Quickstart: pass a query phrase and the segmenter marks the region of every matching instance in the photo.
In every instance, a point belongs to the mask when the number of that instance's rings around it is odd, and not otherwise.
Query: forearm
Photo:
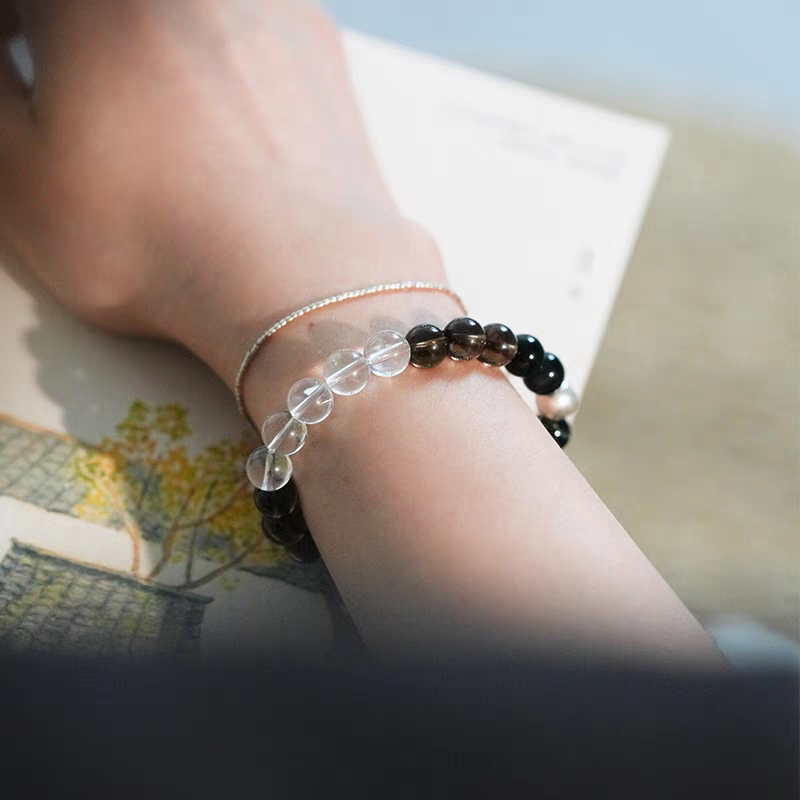
[[[714,662],[720,657],[702,630],[518,396],[502,372],[474,363],[445,362],[433,371],[410,368],[394,379],[372,377],[366,391],[352,397],[337,397],[331,418],[309,430],[309,441],[295,460],[295,472],[307,521],[343,597],[368,644],[379,649],[438,644],[463,645],[496,637],[513,646],[589,647],[609,655]],[[403,331],[424,320],[442,325],[463,312],[445,295],[407,293],[363,299],[317,312],[290,325],[272,338],[254,363],[246,384],[247,407],[257,421],[286,406],[286,391],[297,378],[319,374],[324,357],[337,348],[361,348],[372,331],[391,326]],[[414,264],[414,277],[440,278],[441,263],[427,256]],[[262,330],[275,319],[267,315],[260,324]]]

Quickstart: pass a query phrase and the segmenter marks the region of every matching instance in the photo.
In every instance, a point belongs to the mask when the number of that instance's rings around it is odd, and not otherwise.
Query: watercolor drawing
[[[123,533],[130,538],[132,556],[128,572],[113,571],[98,564],[82,563],[12,538],[12,547],[0,563],[0,645],[20,650],[48,650],[86,654],[138,656],[154,652],[189,655],[196,653],[205,609],[212,599],[202,595],[203,586],[230,575],[233,590],[237,571],[285,582],[323,595],[336,628],[348,625],[346,613],[324,565],[300,566],[264,537],[252,501],[252,489],[244,476],[244,461],[254,445],[253,434],[244,433],[237,439],[216,441],[193,454],[187,444],[191,434],[187,408],[178,404],[152,406],[136,400],[113,434],[93,446],[57,432],[41,429],[9,416],[0,415],[0,494]]]

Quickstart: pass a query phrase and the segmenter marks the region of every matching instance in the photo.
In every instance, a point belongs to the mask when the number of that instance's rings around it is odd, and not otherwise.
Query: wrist
[[[447,293],[422,289],[406,289],[401,291],[374,294],[326,306],[294,320],[271,336],[264,342],[253,360],[242,384],[242,399],[249,414],[257,425],[272,412],[286,408],[288,391],[297,380],[308,377],[322,378],[325,361],[334,352],[345,348],[363,352],[367,342],[372,335],[387,328],[403,334],[418,323],[427,322],[444,327],[449,320],[465,313],[455,297]],[[386,379],[373,375],[369,383],[386,384]],[[354,403],[345,397],[340,404],[349,408]]]
[[[166,328],[169,336],[195,353],[233,390],[237,370],[246,351],[262,332],[284,316],[314,300],[351,289],[387,282],[414,280],[448,283],[436,243],[422,228],[406,220],[352,225],[334,242],[317,241],[313,247],[302,245],[276,253],[274,248],[261,246],[256,242],[245,245],[226,264],[203,270],[210,277],[192,285],[175,309]],[[364,346],[356,337],[370,326],[370,317],[420,305],[420,293],[401,292],[385,303],[383,297],[368,297],[317,312],[283,330],[269,340],[269,374],[273,378],[291,362],[296,370],[309,366],[328,344],[331,348]],[[431,299],[427,303],[435,308],[443,301]],[[453,299],[443,308],[459,308]],[[262,367],[254,362],[254,372]]]

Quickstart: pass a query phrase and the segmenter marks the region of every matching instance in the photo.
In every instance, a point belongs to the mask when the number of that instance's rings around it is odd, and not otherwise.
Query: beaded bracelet
[[[310,563],[319,559],[319,553],[304,518],[296,485],[292,478],[292,456],[305,445],[308,424],[318,424],[327,418],[333,409],[334,395],[347,396],[356,394],[366,387],[370,374],[382,377],[393,377],[404,371],[409,364],[419,368],[433,368],[449,357],[456,361],[478,360],[489,367],[504,367],[512,374],[522,378],[527,388],[537,394],[538,417],[554,440],[563,448],[569,440],[570,427],[565,418],[577,410],[579,398],[564,377],[564,369],[559,359],[545,350],[538,339],[528,334],[515,335],[506,325],[495,323],[483,327],[469,316],[451,320],[443,330],[432,324],[415,325],[405,336],[394,330],[379,331],[369,339],[363,353],[350,349],[339,350],[330,355],[324,365],[323,380],[309,377],[297,381],[288,392],[288,409],[269,415],[261,429],[263,444],[251,453],[246,462],[246,474],[254,487],[254,502],[262,517],[262,530],[270,540],[285,547],[289,556],[298,563]]]
[[[242,361],[235,378],[234,393],[238,409],[241,415],[257,428],[247,413],[242,390],[245,377],[255,357],[270,338],[283,328],[301,318],[330,306],[356,300],[372,295],[409,291],[418,292],[435,292],[447,294],[466,312],[466,308],[458,294],[446,285],[428,281],[406,280],[396,282],[376,284],[346,291],[316,300],[294,311],[276,322],[262,333],[249,348]]]

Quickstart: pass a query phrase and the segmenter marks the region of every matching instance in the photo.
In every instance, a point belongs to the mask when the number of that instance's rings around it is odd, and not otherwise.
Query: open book
[[[254,443],[225,387],[198,361],[177,347],[107,335],[77,321],[44,295],[19,266],[7,263],[0,271],[0,350],[4,375],[0,388],[0,646],[136,658],[154,652],[219,655],[296,643],[322,652],[348,620],[323,566],[303,567],[290,562],[264,539],[243,472],[244,459]],[[379,164],[405,212],[431,230],[442,247],[451,282],[477,320],[505,322],[517,331],[534,333],[561,357],[578,392],[584,387],[662,157],[667,135],[659,126],[439,61],[349,33],[345,40],[357,92]]]

